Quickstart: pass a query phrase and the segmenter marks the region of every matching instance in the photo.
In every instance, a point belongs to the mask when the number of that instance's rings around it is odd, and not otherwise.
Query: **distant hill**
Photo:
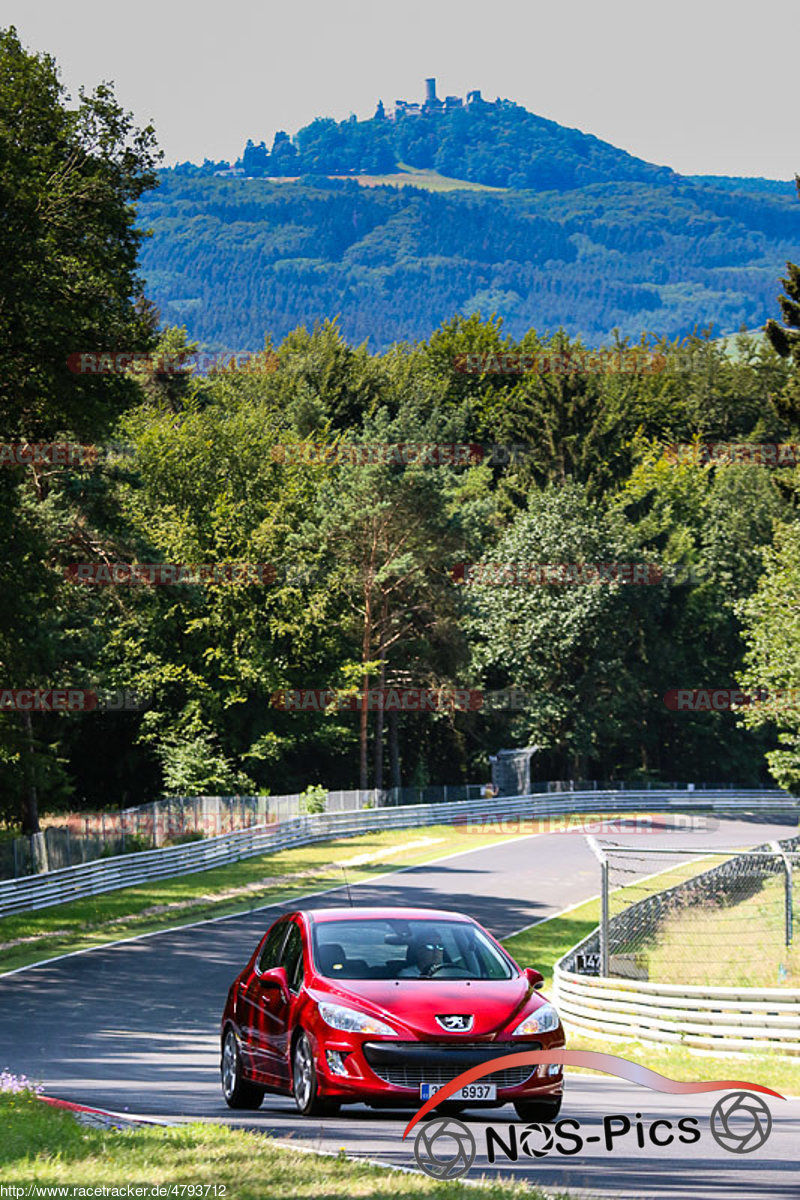
[[[261,348],[266,332],[277,340],[299,324],[337,316],[346,339],[382,350],[395,341],[421,339],[456,312],[503,315],[507,331],[518,337],[532,326],[543,333],[561,327],[595,345],[608,340],[614,327],[636,340],[643,330],[674,337],[713,324],[719,335],[761,326],[775,310],[786,261],[800,257],[800,209],[792,183],[759,179],[683,176],[635,158],[606,143],[501,101],[442,112],[347,122],[315,121],[291,139],[279,134],[271,151],[250,144],[241,161],[249,172],[282,171],[280,177],[214,177],[230,164],[184,164],[160,174],[160,187],[140,201],[140,222],[154,231],[140,255],[148,292],[168,322],[182,324],[209,349]]]
[[[277,133],[270,151],[263,141],[257,145],[249,141],[235,167],[251,178],[360,174],[383,175],[399,171],[401,163],[422,170],[431,170],[450,178],[496,187],[564,190],[593,183],[628,181],[651,182],[675,177],[671,169],[652,165],[598,138],[541,117],[508,100],[484,101],[474,92],[469,103],[446,109],[438,102],[404,107],[390,116],[382,114],[365,121],[318,118],[291,138],[283,131]],[[188,176],[207,175],[232,167],[207,161],[201,168],[187,162],[176,167],[177,173]]]

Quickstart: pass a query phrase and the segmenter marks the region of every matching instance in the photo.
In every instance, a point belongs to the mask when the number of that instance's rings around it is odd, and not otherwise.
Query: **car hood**
[[[508,980],[497,981],[431,980],[405,979],[395,981],[358,980],[347,986],[325,980],[324,991],[331,1000],[360,1009],[367,1008],[390,1023],[399,1023],[419,1035],[439,1038],[464,1036],[458,1033],[448,1033],[436,1020],[437,1016],[469,1014],[473,1017],[473,1024],[467,1032],[470,1038],[491,1036],[503,1032],[515,1017],[521,1019],[525,1011],[534,1011],[543,1001],[521,976]],[[318,999],[322,999],[322,980],[313,990]]]

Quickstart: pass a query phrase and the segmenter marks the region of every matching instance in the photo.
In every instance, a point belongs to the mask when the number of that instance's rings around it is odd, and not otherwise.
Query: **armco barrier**
[[[445,823],[556,815],[565,813],[681,812],[723,811],[733,813],[750,810],[797,813],[798,800],[780,791],[751,790],[694,792],[679,790],[625,791],[577,792],[427,804],[369,810],[309,815],[272,825],[258,826],[193,843],[114,857],[0,883],[0,916],[42,908],[164,877],[200,872],[245,858],[311,843],[381,829],[396,829]]]
[[[715,1053],[736,1053],[778,1050],[790,1055],[800,1055],[800,990],[777,988],[766,989],[672,985],[581,975],[564,970],[559,963],[555,968],[553,998],[568,1032],[579,1032],[596,1039],[682,1045]]]

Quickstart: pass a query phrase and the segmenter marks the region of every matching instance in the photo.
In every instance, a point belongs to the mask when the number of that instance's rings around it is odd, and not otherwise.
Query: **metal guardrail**
[[[764,989],[670,985],[577,974],[564,970],[559,962],[555,967],[553,997],[566,1028],[595,1038],[676,1044],[722,1054],[776,1050],[793,1055],[800,1055],[800,990],[776,988]]]
[[[118,856],[0,883],[0,918],[13,913],[30,911],[165,877],[200,872],[246,858],[310,843],[381,829],[397,829],[438,824],[453,824],[580,813],[744,811],[750,810],[798,813],[799,800],[782,791],[751,790],[734,791],[591,791],[437,803],[304,816],[270,825],[258,826],[193,843]]]
[[[764,988],[671,984],[579,973],[570,967],[592,957],[597,964],[603,960],[599,926],[555,964],[553,998],[566,1028],[593,1037],[626,1042],[637,1041],[652,1044],[678,1044],[710,1053],[737,1054],[779,1050],[790,1055],[800,1055],[800,989]],[[695,884],[702,875],[674,888],[653,895],[632,908],[646,908],[681,888]],[[716,868],[704,874],[715,879],[723,868]],[[726,870],[739,861],[738,856],[724,864]]]

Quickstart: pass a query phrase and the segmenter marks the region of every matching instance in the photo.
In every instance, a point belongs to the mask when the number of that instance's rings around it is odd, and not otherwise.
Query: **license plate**
[[[449,1095],[447,1100],[460,1101],[477,1101],[496,1100],[496,1085],[492,1084],[474,1083],[465,1086]],[[424,1101],[429,1099],[445,1086],[423,1083],[420,1086],[420,1099]]]

